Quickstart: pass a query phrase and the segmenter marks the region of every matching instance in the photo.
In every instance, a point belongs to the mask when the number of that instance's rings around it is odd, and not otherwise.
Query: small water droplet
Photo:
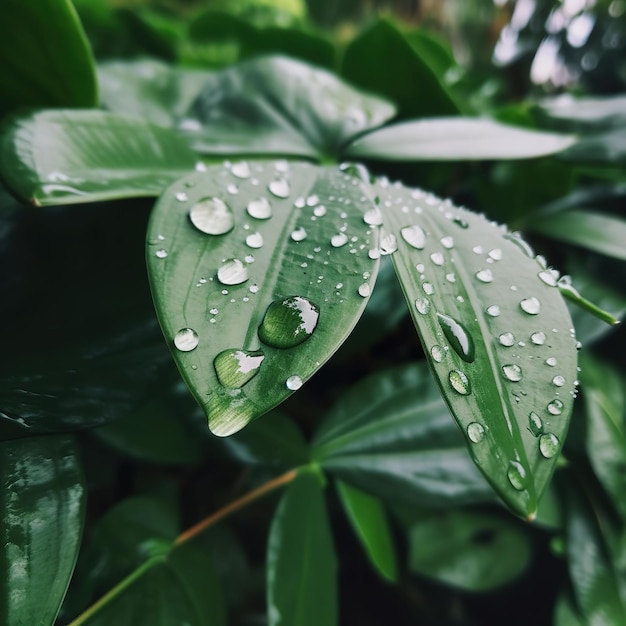
[[[510,483],[516,490],[521,491],[526,488],[526,472],[522,464],[518,461],[510,461],[509,466],[507,472],[507,476]]]
[[[291,232],[291,239],[296,242],[299,242],[304,240],[307,236],[306,230],[302,227],[300,227]]]
[[[369,296],[371,292],[371,288],[369,284],[366,283],[362,284],[358,287],[358,294],[364,298]]]
[[[420,314],[425,315],[429,313],[430,309],[430,301],[426,298],[419,298],[415,300],[415,305],[416,309]]]
[[[425,282],[421,285],[423,290],[426,295],[432,295],[434,292],[434,286],[429,282]]]
[[[175,195],[176,200],[180,202],[186,202],[188,199],[188,197],[186,193],[181,191],[182,192],[177,192]]]
[[[473,247],[472,250],[475,254],[481,254],[485,251],[484,250],[483,246],[479,245],[477,245]]]
[[[348,242],[348,238],[346,234],[342,232],[337,234],[332,237],[330,242],[332,247],[338,248],[344,246]]]
[[[561,415],[563,411],[564,407],[564,403],[558,399],[553,399],[547,406],[547,411],[552,415]]]
[[[468,425],[467,430],[467,434],[469,439],[474,443],[478,443],[482,441],[485,435],[485,429],[481,423],[477,422],[473,422]]]
[[[556,287],[558,283],[559,272],[553,269],[548,269],[539,271],[538,276],[545,284],[549,286]]]
[[[471,391],[471,387],[470,382],[468,378],[465,373],[460,370],[455,369],[449,372],[449,382],[453,389],[458,393],[462,395],[469,395]]]
[[[373,226],[379,226],[383,224],[383,215],[378,207],[374,207],[366,212],[363,217],[363,221],[367,224]]]
[[[529,414],[529,429],[532,434],[536,437],[540,436],[543,432],[543,424],[541,419],[537,413],[532,410]]]
[[[452,283],[456,282],[456,277],[454,273],[448,273],[447,275],[446,273],[446,278],[448,281]]]
[[[158,258],[163,259],[167,257],[169,255],[168,254],[167,250],[163,249],[158,249],[157,251],[156,249],[155,256]]]
[[[442,266],[444,262],[444,258],[442,253],[438,252],[435,252],[430,255],[431,260],[434,264],[438,266]]]
[[[275,196],[279,198],[287,198],[290,193],[290,186],[288,180],[281,178],[271,181],[268,186],[268,190]]]
[[[314,208],[313,212],[316,217],[323,217],[327,212],[327,208],[323,205],[319,205]]]
[[[212,308],[211,307],[210,312],[213,315],[217,315],[219,312],[220,311],[216,308]]]
[[[446,348],[436,344],[432,346],[431,351],[431,355],[434,361],[438,363],[442,362],[445,357],[447,352]]]
[[[380,251],[381,255],[389,255],[393,253],[397,250],[397,242],[396,237],[392,234],[384,231],[381,233],[380,244]]]
[[[557,359],[554,357],[548,357],[545,362],[548,366],[553,367],[557,365]]]
[[[272,215],[272,208],[270,203],[268,199],[263,197],[250,201],[247,206],[247,211],[250,216],[256,219],[269,219]]]
[[[250,294],[251,293],[256,294],[259,290],[259,289],[258,285],[254,284],[249,287]]]
[[[515,336],[510,332],[504,332],[498,336],[498,340],[501,345],[508,347],[513,346],[515,342]]]
[[[253,263],[255,260],[254,256],[252,255],[246,255],[248,256],[244,257],[245,262],[249,264]]]
[[[219,382],[225,387],[233,389],[240,388],[252,379],[260,370],[261,364],[265,357],[261,351],[247,351],[239,349],[228,349],[219,353],[214,360],[214,366]]]
[[[238,285],[248,280],[248,271],[245,265],[238,259],[229,259],[223,263],[223,265],[217,270],[217,277],[220,282],[225,285]]]
[[[489,283],[493,281],[493,275],[491,270],[489,269],[485,269],[478,271],[476,274],[476,278],[480,281],[484,283]]]
[[[462,218],[458,216],[455,216],[452,221],[458,226],[463,229],[467,229],[469,226],[468,222]]]
[[[475,347],[472,337],[462,324],[455,320],[451,317],[437,312],[437,318],[445,336],[451,346],[461,359],[469,363],[473,362],[475,358]]]
[[[306,298],[299,296],[294,296],[281,300],[276,300],[269,305],[258,331],[260,339],[266,344],[279,348],[290,348],[300,344],[309,338],[313,333],[317,325],[319,317],[319,307]]]
[[[416,225],[411,225],[401,229],[402,238],[411,246],[416,249],[422,249],[425,247],[426,239],[426,234],[420,226]]]
[[[294,391],[298,390],[302,387],[303,383],[302,379],[298,375],[293,375],[288,377],[286,381],[286,386],[289,390]]]
[[[202,199],[193,206],[189,213],[190,220],[197,229],[204,233],[212,235],[221,235],[230,231],[234,226],[235,222],[233,214],[229,206],[219,198],[213,197]]]
[[[559,452],[560,442],[556,435],[552,433],[546,433],[540,437],[539,442],[539,448],[542,455],[546,458],[552,458]]]
[[[538,331],[531,334],[531,342],[536,345],[542,345],[545,343],[546,339],[547,338],[545,333],[541,331]]]
[[[233,195],[238,194],[239,190],[238,186],[234,183],[229,183],[231,184],[228,184],[226,189],[228,193]]]
[[[448,249],[452,249],[454,246],[454,240],[452,236],[445,236],[440,239],[440,242],[444,248]]]
[[[541,308],[541,304],[539,300],[535,297],[531,297],[521,301],[520,304],[521,309],[526,313],[530,315],[536,315],[540,312]]]
[[[499,248],[494,248],[488,252],[488,257],[491,259],[495,261],[500,261],[502,258],[502,250]]]
[[[195,330],[188,328],[183,328],[177,332],[174,338],[174,344],[177,349],[183,352],[188,352],[193,350],[199,345],[199,337]]]
[[[502,370],[506,379],[512,382],[518,382],[523,378],[521,367],[516,364],[507,364],[502,366]]]
[[[232,164],[231,171],[232,175],[238,178],[243,179],[249,178],[251,174],[250,168],[247,162],[243,161]]]
[[[560,387],[564,386],[565,382],[565,381],[564,377],[560,375],[555,375],[552,380],[552,384],[555,386]]]
[[[492,317],[497,317],[501,314],[501,310],[499,306],[494,304],[495,305],[490,305],[486,310],[487,314]]]
[[[258,231],[254,233],[250,234],[246,237],[246,243],[249,247],[254,249],[258,249],[262,247],[264,242],[263,237]]]

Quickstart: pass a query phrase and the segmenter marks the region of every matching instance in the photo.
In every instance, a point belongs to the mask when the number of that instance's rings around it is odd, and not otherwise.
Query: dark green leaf
[[[335,626],[338,622],[337,589],[337,563],[321,486],[318,477],[308,472],[299,475],[282,498],[271,525],[267,556],[267,605],[269,626],[287,625],[292,626]]]
[[[584,136],[574,145],[561,155],[563,158],[571,162],[587,164],[588,163],[615,165],[623,166],[626,162],[626,127],[623,126],[607,132]]]
[[[409,567],[411,571],[468,591],[485,592],[509,583],[520,575],[527,567],[531,554],[529,537],[514,520],[500,516],[453,510],[431,516],[416,523],[409,530]]]
[[[85,499],[82,475],[71,438],[63,437],[42,437],[24,440],[0,443],[0,475],[2,479],[0,527],[0,623],[8,625],[48,626],[54,621],[72,575],[81,539]]]
[[[338,480],[336,484],[340,500],[356,534],[360,541],[373,567],[385,578],[390,581],[395,581],[397,577],[397,567],[396,556],[391,533],[383,505],[378,499],[343,482]]]
[[[391,160],[477,160],[500,159],[522,159],[539,157],[559,152],[573,144],[575,139],[570,136],[518,128],[487,119],[450,117],[407,122],[386,127],[372,132],[360,138],[346,149],[346,155],[352,157]]]
[[[106,199],[157,195],[169,184],[195,167],[196,159],[183,140],[168,130],[138,120],[101,111],[79,110],[54,110],[28,113],[9,119],[4,127],[0,145],[0,171],[10,190],[20,198],[36,205],[47,205],[91,202]]]
[[[482,217],[423,192],[381,182],[374,189],[388,207],[384,214],[386,234],[380,237],[392,251],[397,246],[392,258],[428,360],[450,409],[466,436],[472,457],[498,493],[516,513],[532,519],[554,469],[571,414],[576,373],[576,349],[570,317],[557,286],[557,276],[536,258],[525,242]]]
[[[0,117],[19,107],[89,107],[97,105],[97,85],[91,50],[73,6],[69,0],[4,0],[0,6],[0,38],[2,45],[0,56],[0,91],[3,95],[0,104]]]
[[[562,592],[557,599],[554,616],[554,626],[587,626],[583,618],[578,611],[573,600],[568,593]]]
[[[210,154],[269,154],[292,155],[314,158],[336,156],[347,141],[357,134],[380,125],[394,114],[393,106],[380,98],[364,94],[352,88],[327,71],[284,57],[271,56],[248,61],[217,73],[208,82],[189,113],[189,118],[181,122],[180,129],[187,132],[190,143],[196,150]]]
[[[367,251],[377,248],[377,236],[364,221],[362,211],[368,208],[362,186],[335,169],[323,169],[303,164],[252,162],[210,167],[206,173],[196,173],[176,183],[165,192],[154,209],[148,232],[147,259],[154,299],[163,330],[181,372],[197,400],[207,413],[211,430],[221,436],[232,434],[286,398],[311,376],[343,342],[361,315],[376,277],[378,261],[370,258]]]
[[[313,457],[326,470],[336,475],[346,482],[387,501],[423,506],[438,506],[489,499],[490,488],[474,467],[464,445],[462,437],[454,423],[424,363],[409,365],[375,375],[360,382],[340,398],[315,436]]]

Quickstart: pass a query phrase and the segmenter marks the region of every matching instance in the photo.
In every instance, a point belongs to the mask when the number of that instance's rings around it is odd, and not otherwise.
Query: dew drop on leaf
[[[261,364],[265,357],[261,351],[247,351],[239,349],[228,349],[219,353],[214,360],[214,366],[219,382],[225,387],[235,389],[240,388],[252,379],[260,370]]]
[[[416,249],[424,249],[426,242],[426,234],[420,226],[416,225],[411,225],[401,229],[402,238],[411,246]]]
[[[344,233],[338,233],[332,237],[330,242],[332,247],[338,248],[344,246],[348,241],[348,236]]]
[[[546,338],[547,338],[545,333],[541,331],[538,331],[531,334],[531,342],[536,345],[541,345],[545,344]]]
[[[506,347],[510,347],[514,345],[515,341],[514,335],[510,332],[504,332],[498,336],[498,340],[500,344]]]
[[[563,411],[564,407],[564,403],[559,399],[555,399],[550,402],[547,406],[548,412],[552,415],[561,415]]]
[[[275,301],[269,305],[258,331],[260,340],[268,345],[278,348],[290,348],[300,344],[309,338],[313,333],[317,325],[319,317],[319,307],[306,298],[299,296],[295,296]]]
[[[468,222],[462,218],[458,216],[457,216],[453,218],[453,223],[463,229],[467,229],[469,226]]]
[[[552,384],[558,387],[560,387],[564,386],[565,382],[565,380],[563,376],[557,375],[558,376],[554,376],[552,380]]]
[[[532,434],[537,437],[543,433],[543,424],[541,419],[537,413],[532,410],[529,414],[529,429]]]
[[[442,362],[446,355],[446,348],[445,348],[437,344],[432,346],[431,351],[431,355],[434,361],[438,363]]]
[[[557,436],[552,433],[547,433],[542,435],[539,439],[539,448],[542,455],[546,458],[552,458],[559,452],[560,442]]]
[[[191,209],[189,213],[190,220],[195,227],[202,232],[211,235],[221,235],[226,233],[233,229],[235,222],[234,216],[229,206],[219,198],[211,197],[198,201]]]
[[[452,388],[458,393],[462,395],[469,395],[471,391],[471,387],[470,382],[466,374],[460,370],[456,369],[449,372],[449,382]]]
[[[300,227],[291,232],[291,239],[296,242],[299,242],[304,240],[307,236],[306,230],[302,227]]]
[[[519,382],[523,376],[522,372],[521,367],[516,364],[507,364],[502,366],[503,373],[506,379],[512,382]]]
[[[223,263],[223,265],[217,270],[217,277],[220,283],[227,285],[238,285],[248,280],[248,271],[243,262],[238,259],[229,259]]]
[[[507,472],[507,476],[510,483],[516,490],[521,491],[526,488],[526,472],[522,464],[517,461],[510,461],[509,466]]]
[[[158,249],[157,251],[156,249],[155,255],[157,258],[162,259],[166,258],[168,255],[168,254],[167,250],[163,249]]]
[[[547,269],[537,273],[540,280],[549,286],[556,287],[558,283],[559,273],[555,270],[551,269]]]
[[[485,430],[482,424],[478,422],[473,422],[468,425],[467,430],[467,434],[469,439],[474,443],[478,443],[482,441],[485,434]]]
[[[381,255],[389,255],[393,253],[397,250],[397,242],[396,238],[392,233],[388,233],[383,231],[380,238],[380,247],[379,247]]]
[[[195,330],[188,328],[183,328],[177,332],[174,338],[174,346],[179,350],[183,352],[188,352],[193,350],[199,345],[199,337]]]
[[[371,291],[370,285],[366,283],[362,284],[358,287],[358,293],[361,297],[365,297],[364,298],[369,296]]]
[[[473,362],[475,358],[475,347],[473,339],[463,325],[451,317],[437,312],[437,319],[444,334],[451,346],[461,359],[469,363]]]
[[[548,357],[545,362],[548,366],[553,367],[557,365],[557,359],[554,357]]]
[[[434,287],[432,283],[428,282],[424,282],[422,285],[422,288],[425,294],[430,295],[434,294]]]
[[[177,192],[175,195],[176,200],[180,202],[186,202],[188,199],[188,197],[186,193],[184,192]]]
[[[488,257],[494,261],[498,261],[502,259],[502,250],[499,248],[494,248],[488,252]]]
[[[246,238],[246,245],[251,248],[258,249],[262,247],[264,242],[263,237],[259,232],[249,234]]]
[[[303,383],[302,379],[298,375],[293,375],[288,377],[285,384],[288,389],[292,391],[296,391],[302,387]]]
[[[378,207],[374,207],[366,212],[363,217],[363,221],[367,224],[373,226],[378,226],[382,225],[383,221],[383,215]]]
[[[539,300],[535,297],[531,297],[521,301],[520,304],[521,309],[526,313],[530,315],[537,315],[541,309],[541,305]]]
[[[243,161],[232,164],[231,173],[236,177],[241,179],[245,179],[250,177],[251,173],[250,168],[247,162]]]
[[[442,253],[438,252],[435,252],[430,255],[431,260],[434,264],[438,266],[442,266],[444,262],[444,258]]]
[[[499,306],[494,304],[495,305],[490,305],[486,310],[487,314],[492,317],[497,317],[501,314],[501,310]]]
[[[420,314],[425,315],[429,313],[430,309],[430,301],[426,298],[419,298],[415,300],[415,305],[416,309]]]
[[[327,208],[323,205],[319,205],[314,208],[313,212],[316,217],[323,217],[327,212]]]
[[[268,190],[275,196],[279,198],[283,199],[288,197],[290,193],[290,186],[288,181],[284,178],[280,178],[272,181],[268,185]]]
[[[454,247],[454,240],[452,236],[445,236],[440,239],[440,242],[444,248],[449,249],[450,249]]]
[[[493,275],[491,270],[487,269],[479,270],[476,274],[476,278],[480,281],[484,283],[489,283],[493,281]]]
[[[250,216],[256,219],[269,219],[272,215],[272,208],[270,203],[268,199],[263,197],[250,201],[247,206],[247,211]]]

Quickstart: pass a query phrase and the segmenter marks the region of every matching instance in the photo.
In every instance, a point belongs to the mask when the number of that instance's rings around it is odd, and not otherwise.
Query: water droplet
[[[557,359],[554,357],[548,357],[545,362],[548,366],[553,367],[557,365]]]
[[[186,193],[184,192],[177,192],[175,195],[176,200],[180,202],[186,202],[188,199],[188,197]]]
[[[467,229],[469,226],[468,222],[460,217],[457,216],[452,219],[453,223],[463,229]]]
[[[426,298],[419,298],[415,300],[415,305],[416,309],[420,314],[425,315],[429,313],[430,309],[430,301]]]
[[[291,239],[296,242],[299,242],[304,240],[307,236],[306,230],[302,227],[300,227],[291,232]]]
[[[426,242],[426,234],[420,226],[416,225],[411,225],[401,229],[402,238],[411,246],[416,249],[423,249]]]
[[[526,488],[526,472],[524,468],[520,462],[516,461],[510,461],[509,466],[507,472],[507,476],[510,483],[516,490],[521,491]]]
[[[254,256],[252,255],[246,255],[248,256],[244,257],[245,262],[249,264],[253,263],[255,260]]]
[[[449,249],[450,249],[454,247],[454,240],[452,236],[445,236],[440,239],[440,242],[444,248]]]
[[[503,373],[506,379],[512,382],[519,382],[522,378],[522,372],[521,367],[516,364],[507,364],[502,366]]]
[[[556,435],[552,433],[546,433],[540,437],[539,442],[539,448],[542,455],[546,458],[552,458],[559,452],[560,442]]]
[[[504,238],[510,241],[518,247],[526,256],[530,258],[536,257],[532,248],[522,237],[520,233],[516,232],[512,232],[504,235]]]
[[[520,306],[523,311],[531,315],[535,315],[539,313],[541,309],[541,305],[539,300],[535,297],[531,297],[523,300],[520,302]]]
[[[484,250],[483,246],[479,245],[477,245],[473,247],[472,250],[474,253],[479,255],[483,253],[484,251]]]
[[[500,261],[502,258],[502,250],[499,248],[494,248],[488,252],[488,257],[495,261]]]
[[[177,332],[174,338],[174,344],[177,349],[183,352],[188,352],[193,350],[199,345],[199,337],[195,330],[188,328],[183,328]]]
[[[565,381],[564,377],[560,375],[555,375],[552,380],[552,384],[558,387],[560,387],[564,386],[565,382]]]
[[[158,249],[157,251],[156,249],[155,256],[158,258],[163,259],[167,257],[169,255],[168,254],[167,250],[163,249]]]
[[[438,266],[442,266],[444,262],[444,258],[442,253],[438,252],[435,252],[430,255],[431,260],[434,264]]]
[[[364,298],[369,296],[371,292],[371,289],[369,284],[366,283],[362,284],[358,287],[358,294]]]
[[[210,312],[213,315],[217,315],[219,312],[220,311],[216,308],[212,308],[211,307]]]
[[[271,181],[268,186],[268,190],[275,196],[279,198],[287,198],[290,193],[290,187],[289,182],[285,179],[282,178]]]
[[[240,388],[252,379],[260,370],[261,364],[265,357],[261,351],[247,351],[239,349],[228,349],[219,353],[214,360],[214,366],[219,382],[225,387],[233,389]]]
[[[505,332],[501,334],[500,334],[498,338],[499,343],[504,346],[508,347],[513,346],[515,342],[515,338],[513,334],[510,332]]]
[[[454,390],[458,393],[462,395],[469,395],[471,391],[471,387],[470,382],[468,378],[465,373],[460,370],[456,370],[456,369],[449,372],[449,380],[450,384]]]
[[[306,199],[306,205],[310,207],[313,207],[319,204],[320,200],[319,196],[316,194],[310,194]]]
[[[473,340],[471,336],[461,323],[446,315],[437,312],[437,318],[446,338],[456,353],[465,361],[469,363],[473,362],[475,358],[475,348]]]
[[[259,290],[259,289],[258,285],[254,284],[249,287],[250,294],[251,293],[256,294]]]
[[[380,244],[380,251],[381,255],[389,255],[393,253],[397,250],[397,242],[396,237],[392,234],[384,231],[381,233]]]
[[[375,260],[379,258],[380,258],[380,251],[377,249],[370,249],[368,252],[368,256],[371,260]]]
[[[434,294],[434,286],[429,282],[425,282],[422,284],[422,288],[425,294],[430,295]]]
[[[203,199],[196,203],[191,209],[189,213],[190,220],[197,229],[204,233],[212,235],[221,235],[230,231],[234,226],[235,222],[233,214],[229,206],[220,199],[215,197]]]
[[[241,179],[245,179],[250,177],[251,173],[250,168],[247,162],[243,161],[232,164],[231,173],[236,177]]]
[[[270,203],[268,199],[264,197],[254,200],[250,201],[247,206],[247,211],[250,216],[257,219],[269,219],[272,215],[272,208]]]
[[[537,437],[543,433],[543,424],[541,419],[537,413],[532,410],[529,414],[529,429],[533,436]]]
[[[264,242],[263,237],[259,232],[256,232],[251,234],[246,237],[246,244],[251,248],[257,249],[262,247]]]
[[[553,269],[546,269],[538,273],[538,277],[546,284],[549,286],[556,287],[558,282],[559,272]]]
[[[378,207],[374,207],[366,212],[363,217],[363,221],[367,224],[373,226],[378,226],[382,225],[383,221],[383,215]]]
[[[547,406],[548,412],[552,415],[561,415],[563,411],[564,407],[564,403],[559,399],[555,399],[550,402]]]
[[[493,281],[493,275],[491,270],[489,269],[485,269],[478,271],[476,274],[476,278],[480,281],[484,283],[489,283]]]
[[[285,384],[288,389],[292,391],[296,391],[302,387],[303,383],[302,379],[298,375],[293,375],[288,377]]]
[[[239,189],[237,185],[233,183],[230,183],[227,187],[227,192],[233,195],[238,193],[239,191]]]
[[[342,232],[337,234],[332,237],[330,242],[332,247],[338,248],[344,246],[348,242],[348,238],[346,234]]]
[[[469,439],[474,443],[478,443],[482,441],[485,435],[485,430],[482,424],[478,422],[473,422],[468,425],[467,430],[467,434]]]
[[[259,329],[259,337],[266,344],[279,348],[290,348],[300,344],[312,335],[317,325],[319,317],[319,308],[308,299],[300,296],[294,296],[285,299],[272,302],[268,308]]]
[[[238,285],[248,280],[248,271],[245,265],[238,259],[229,259],[223,263],[223,265],[217,270],[217,277],[220,282],[225,285]]]
[[[323,217],[327,212],[327,208],[323,205],[319,205],[314,208],[313,212],[316,217]]]
[[[448,273],[447,275],[446,273],[446,278],[448,281],[452,283],[456,282],[456,277],[454,273]]]
[[[546,339],[546,335],[545,333],[541,331],[537,331],[537,332],[532,333],[530,338],[532,343],[536,345],[542,345],[545,343]]]
[[[431,351],[431,355],[434,361],[438,363],[442,362],[445,357],[447,352],[446,348],[436,344],[436,345],[432,346]]]
[[[499,306],[497,305],[490,305],[486,310],[487,314],[492,317],[497,317],[501,314],[501,310]]]

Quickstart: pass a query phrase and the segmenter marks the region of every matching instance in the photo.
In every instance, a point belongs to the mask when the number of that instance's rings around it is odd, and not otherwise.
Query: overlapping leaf
[[[210,430],[219,435],[230,435],[286,398],[312,375],[343,342],[363,311],[376,276],[378,260],[370,258],[369,251],[378,248],[378,232],[364,221],[363,213],[370,205],[358,180],[337,170],[280,162],[247,162],[211,167],[204,173],[195,173],[177,182],[164,193],[153,212],[148,233],[147,258],[153,294],[163,330],[181,372],[196,399],[208,414]]]
[[[557,287],[556,274],[535,257],[525,242],[484,218],[425,193],[382,181],[374,189],[385,205],[385,225],[389,249],[397,248],[392,257],[426,355],[447,403],[466,436],[473,459],[503,499],[518,514],[532,519],[553,471],[566,432],[573,403],[576,374],[576,351],[570,317]]]

